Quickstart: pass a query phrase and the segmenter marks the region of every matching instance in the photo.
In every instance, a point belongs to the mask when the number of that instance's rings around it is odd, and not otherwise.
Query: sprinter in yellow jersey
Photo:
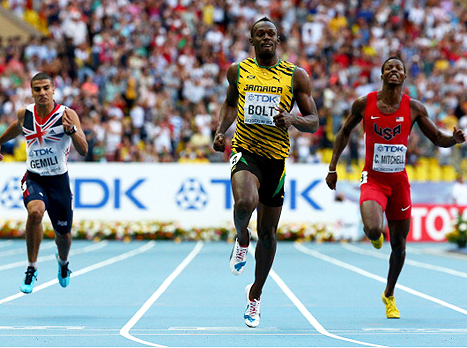
[[[289,141],[288,130],[291,125],[303,132],[316,132],[318,128],[318,117],[315,103],[311,96],[311,82],[306,72],[293,64],[281,60],[276,54],[279,38],[276,26],[269,18],[263,17],[251,27],[249,40],[255,51],[255,57],[231,65],[228,70],[227,77],[229,84],[225,101],[220,109],[219,123],[214,140],[213,146],[216,151],[225,151],[225,133],[236,119],[236,131],[232,141],[231,166],[231,181],[234,198],[234,222],[237,234],[230,260],[231,271],[235,274],[240,274],[245,264],[250,237],[248,226],[253,211],[257,208],[257,222],[258,242],[256,248],[255,282],[246,286],[247,307],[244,316],[245,324],[250,327],[258,326],[260,318],[260,297],[275,256],[277,240],[276,232],[283,204],[285,171],[285,160],[289,152]],[[302,115],[290,114],[295,101]]]

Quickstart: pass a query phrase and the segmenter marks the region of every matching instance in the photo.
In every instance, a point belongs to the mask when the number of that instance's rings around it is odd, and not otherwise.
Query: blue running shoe
[[[248,327],[255,328],[259,325],[260,319],[260,304],[261,300],[259,299],[255,299],[251,300],[249,296],[249,293],[251,288],[253,284],[250,284],[246,286],[245,290],[247,301],[247,306],[244,315],[244,319],[245,323]]]
[[[33,266],[28,266],[27,271],[24,273],[26,274],[25,278],[20,287],[20,290],[24,293],[28,294],[32,292],[33,290],[35,280],[37,280],[37,276],[38,272]]]
[[[69,263],[68,261],[65,265],[63,265],[59,262],[58,251],[55,255],[58,263],[58,280],[61,286],[66,288],[69,284],[71,271],[70,271],[68,267]]]

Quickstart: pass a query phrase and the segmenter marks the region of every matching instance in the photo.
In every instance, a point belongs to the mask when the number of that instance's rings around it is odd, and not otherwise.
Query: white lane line
[[[430,264],[409,259],[406,258],[405,263],[409,265],[430,270],[437,271],[464,278],[467,278],[467,273],[440,266]],[[353,252],[378,258],[388,260],[388,255],[386,254],[384,255],[380,253],[376,252],[372,250],[367,250],[348,244],[342,244],[343,247],[348,250]]]
[[[78,255],[81,254],[86,253],[100,249],[108,245],[108,241],[102,241],[92,245],[81,248],[74,250],[72,249],[70,252],[70,256]],[[19,262],[15,262],[8,264],[4,265],[0,265],[0,271],[11,269],[13,268],[26,266],[29,263],[26,261],[17,261]],[[55,254],[50,254],[52,255],[43,256],[38,258],[37,262],[39,263],[45,261],[55,260]]]
[[[6,331],[13,330],[81,330],[85,328],[84,326],[0,326],[0,330],[8,330]]]
[[[354,272],[364,276],[378,281],[382,283],[386,284],[386,279],[366,271],[362,269],[352,265],[325,255],[313,250],[307,248],[300,244],[295,241],[294,245],[298,250],[304,253],[325,261]],[[451,304],[442,300],[420,292],[411,288],[400,284],[396,284],[396,288],[398,288],[404,291],[419,297],[438,304],[445,307],[449,308],[462,314],[467,315],[467,310]]]
[[[467,260],[467,254],[460,253],[456,252],[451,252],[456,250],[455,249],[451,249],[451,250],[452,251],[435,248],[428,248],[420,249],[408,246],[406,248],[410,253],[419,254],[424,254],[433,255],[446,258],[452,258],[464,260],[464,261]]]
[[[290,289],[276,272],[272,268],[269,273],[273,279],[281,289],[297,308],[312,326],[321,334],[334,339],[345,341],[366,346],[379,347],[386,347],[386,346],[364,342],[356,340],[351,339],[337,335],[331,333],[326,330],[310,312],[306,307]],[[250,243],[249,249],[250,253],[254,256],[255,250]]]
[[[27,253],[26,248],[25,246],[23,247],[0,252],[0,257],[16,255],[17,254],[25,254]],[[41,250],[47,250],[52,248],[56,245],[55,244],[54,242],[46,242],[41,245]]]
[[[170,285],[190,263],[197,255],[200,251],[202,249],[203,243],[199,241],[194,248],[186,257],[168,277],[164,281],[159,287],[151,296],[141,307],[129,321],[124,325],[120,331],[120,335],[132,341],[151,346],[158,347],[165,347],[165,346],[142,340],[133,336],[129,332],[133,327],[149,309],[157,300],[167,289]]]
[[[145,252],[154,247],[155,243],[154,241],[149,241],[149,242],[138,248],[131,251],[109,259],[102,261],[79,270],[72,273],[71,276],[73,278],[84,274],[115,263]],[[33,293],[35,293],[51,286],[58,283],[58,279],[56,278],[52,280],[38,286],[34,287]],[[5,298],[0,300],[0,305],[4,303],[9,302],[16,299],[26,295],[26,294],[20,292],[16,294]]]

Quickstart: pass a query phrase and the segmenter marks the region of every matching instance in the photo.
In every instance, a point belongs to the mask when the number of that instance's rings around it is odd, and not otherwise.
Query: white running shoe
[[[248,327],[255,328],[259,325],[260,317],[260,304],[261,300],[259,299],[250,300],[249,294],[251,288],[253,284],[250,284],[246,286],[245,291],[247,299],[247,306],[245,311],[244,316],[245,323]]]
[[[234,244],[231,255],[230,256],[230,268],[233,274],[237,275],[241,274],[246,263],[247,257],[248,246],[244,247],[240,245],[237,238],[236,237]],[[248,230],[249,236],[250,234]]]

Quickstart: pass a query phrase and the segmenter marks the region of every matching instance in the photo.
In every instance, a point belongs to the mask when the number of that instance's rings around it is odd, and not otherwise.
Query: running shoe
[[[230,256],[230,268],[233,274],[237,275],[241,274],[246,263],[247,257],[248,246],[245,247],[240,245],[237,238],[236,237],[234,244],[231,255]],[[250,237],[250,233],[248,229],[248,233]]]
[[[382,233],[381,233],[380,237],[376,240],[370,240],[375,249],[381,249],[382,245],[383,245],[384,237]]]
[[[20,287],[20,290],[24,293],[28,294],[32,292],[33,291],[34,283],[37,279],[37,277],[38,271],[32,266],[28,266],[27,270],[25,273],[26,275]]]
[[[390,296],[386,297],[384,291],[382,295],[382,300],[383,302],[386,306],[386,314],[388,319],[399,319],[400,317],[400,313],[396,306],[395,300],[394,296]]]
[[[68,261],[65,265],[62,265],[59,261],[58,253],[57,251],[55,255],[58,263],[58,280],[61,286],[63,287],[67,287],[69,283],[70,279],[70,276],[71,272],[68,267],[69,263]]]
[[[261,300],[259,299],[255,299],[251,300],[249,296],[250,290],[253,284],[250,284],[246,286],[245,290],[247,301],[247,306],[244,315],[244,319],[245,323],[248,327],[255,328],[259,325],[260,317],[260,304]]]

